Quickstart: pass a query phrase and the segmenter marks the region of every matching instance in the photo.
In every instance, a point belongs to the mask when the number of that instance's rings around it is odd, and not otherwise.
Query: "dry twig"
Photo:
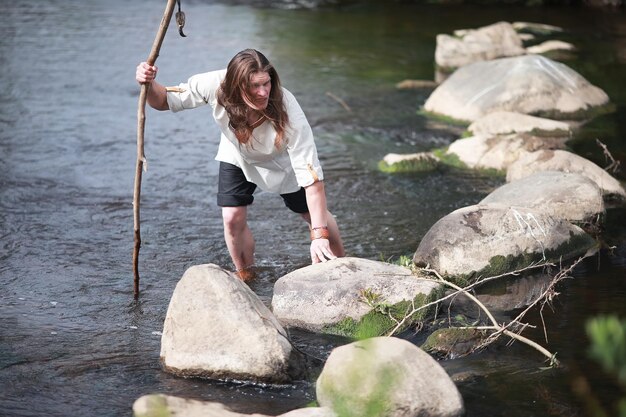
[[[602,148],[605,159],[607,162],[610,161],[609,165],[604,168],[607,172],[614,174],[620,171],[620,161],[615,160],[605,144],[598,139],[596,139],[596,143]]]

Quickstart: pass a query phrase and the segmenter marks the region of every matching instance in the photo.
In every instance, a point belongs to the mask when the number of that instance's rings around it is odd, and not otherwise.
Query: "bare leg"
[[[338,226],[335,219],[333,215],[328,211],[327,214],[327,223],[329,234],[329,241],[330,247],[334,255],[338,257],[344,257],[345,253],[341,237]],[[309,213],[304,213],[301,215],[309,225],[311,228],[311,222]]]
[[[224,236],[231,257],[240,278],[245,281],[249,280],[254,278],[254,273],[250,269],[254,263],[254,256],[255,244],[253,236],[247,224],[247,206],[240,207],[222,207],[222,213],[224,228]]]

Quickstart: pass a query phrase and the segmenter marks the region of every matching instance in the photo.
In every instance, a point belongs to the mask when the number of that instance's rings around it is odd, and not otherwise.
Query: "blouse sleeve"
[[[217,99],[217,91],[221,83],[225,76],[226,70],[219,70],[195,75],[189,78],[187,82],[181,83],[176,87],[166,87],[167,95],[167,102],[171,111],[176,112],[183,110],[196,108],[208,104],[215,106]]]
[[[287,147],[292,167],[295,173],[298,184],[303,187],[309,186],[315,182],[323,180],[323,173],[321,165],[319,161],[316,147],[311,127],[308,122],[305,115],[294,96],[288,90],[283,89],[285,104],[288,113],[289,121],[289,126],[286,133]]]

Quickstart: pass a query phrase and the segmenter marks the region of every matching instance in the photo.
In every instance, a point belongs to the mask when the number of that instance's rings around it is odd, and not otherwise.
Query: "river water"
[[[146,153],[149,162],[142,189],[141,298],[133,303],[131,258],[133,245],[132,193],[133,189],[138,88],[133,76],[136,64],[147,57],[166,2],[128,1],[16,0],[6,4],[0,17],[0,226],[0,416],[130,415],[134,399],[153,392],[222,402],[239,412],[277,414],[305,405],[314,399],[314,380],[280,386],[259,386],[176,378],[162,371],[159,364],[160,333],[173,288],[188,266],[207,262],[232,268],[223,239],[220,213],[215,202],[217,172],[216,153],[218,132],[204,109],[175,115],[147,110]],[[415,152],[443,146],[458,138],[461,130],[429,121],[415,114],[430,91],[398,91],[394,84],[406,78],[433,79],[435,34],[507,20],[523,20],[560,25],[567,30],[562,36],[580,48],[569,65],[609,93],[618,110],[587,125],[572,141],[573,150],[604,165],[595,137],[604,141],[624,165],[626,150],[626,17],[623,13],[578,9],[401,5],[351,2],[347,6],[312,9],[292,9],[194,0],[182,2],[187,15],[186,38],[180,38],[172,24],[157,61],[161,83],[174,84],[197,72],[224,67],[234,53],[249,46],[262,50],[275,63],[284,84],[298,97],[313,126],[325,172],[329,204],[341,227],[348,255],[387,261],[411,254],[433,223],[456,208],[476,203],[504,180],[469,173],[443,172],[392,177],[378,172],[375,165],[387,152]],[[584,323],[588,317],[602,313],[625,315],[626,228],[623,209],[609,210],[604,238],[617,248],[586,261],[559,289],[560,296],[545,314],[549,346],[567,366],[545,372],[543,358],[526,346],[498,347],[471,357],[440,362],[450,374],[472,375],[458,384],[470,416],[591,416],[572,387],[584,375],[601,403],[612,403],[618,395],[610,380],[588,359]],[[262,273],[251,288],[268,303],[275,279],[308,263],[307,228],[272,195],[258,192],[249,222],[257,238],[257,260]],[[302,347],[321,356],[345,340],[297,333],[293,336]],[[528,331],[528,336],[543,342],[542,329]]]

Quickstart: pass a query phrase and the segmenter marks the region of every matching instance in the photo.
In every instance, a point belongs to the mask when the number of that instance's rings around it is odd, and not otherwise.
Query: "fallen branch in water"
[[[330,92],[326,92],[326,95],[330,97],[334,100],[338,102],[346,111],[350,112],[352,111],[350,107],[348,106],[346,102],[337,96]]]
[[[546,305],[551,303],[554,298],[560,294],[555,290],[555,286],[562,280],[570,277],[570,274],[573,270],[584,258],[580,257],[567,268],[565,269],[560,269],[558,273],[553,277],[551,281],[541,294],[530,304],[515,318],[506,326],[502,329],[507,329],[516,323],[524,325],[521,322],[522,318],[534,307],[541,302],[542,305],[540,311],[541,318],[544,325],[544,335],[547,342],[547,334],[545,328],[545,323],[543,319],[543,309]]]
[[[417,307],[413,304],[412,310],[401,320],[397,322],[397,326],[387,335],[390,336],[402,328],[408,319],[416,313],[422,310],[438,304],[461,293],[466,293],[473,288],[494,280],[509,276],[517,276],[525,272],[536,269],[555,265],[547,261],[535,264],[531,264],[525,267],[509,272],[493,276],[482,278],[471,284],[441,298]],[[443,283],[448,282],[446,281],[442,282],[438,279],[433,279],[432,281]],[[426,269],[422,269],[422,271],[427,272],[434,271],[427,268]],[[421,277],[420,279],[428,280],[429,279]],[[373,307],[372,303],[365,301]],[[407,276],[413,276],[413,274],[407,274]],[[363,299],[368,298],[362,296]]]
[[[551,303],[558,294],[554,287],[564,279],[569,278],[572,271],[584,258],[580,257],[567,268],[561,268],[542,292],[520,313],[512,320],[506,324],[499,324],[491,312],[477,297],[470,293],[470,289],[486,282],[509,275],[518,275],[522,272],[540,267],[555,266],[549,263],[536,264],[513,272],[492,277],[487,277],[465,287],[461,287],[444,279],[436,270],[428,268],[421,269],[421,271],[434,275],[436,278],[419,278],[436,282],[454,289],[453,293],[434,301],[418,307],[412,303],[412,309],[400,320],[394,320],[396,325],[386,336],[391,336],[403,328],[409,318],[419,311],[430,306],[438,304],[447,299],[460,294],[465,295],[479,307],[486,315],[492,325],[480,326],[465,326],[456,328],[467,330],[486,330],[493,331],[485,341],[476,347],[474,351],[482,349],[494,342],[503,334],[513,339],[521,342],[535,349],[547,358],[550,362],[550,366],[559,366],[559,362],[556,358],[556,353],[551,352],[533,340],[521,335],[522,330],[532,326],[522,322],[523,317],[536,306],[541,303],[540,313],[543,325],[544,333],[547,342],[547,334],[543,314],[543,308]]]

